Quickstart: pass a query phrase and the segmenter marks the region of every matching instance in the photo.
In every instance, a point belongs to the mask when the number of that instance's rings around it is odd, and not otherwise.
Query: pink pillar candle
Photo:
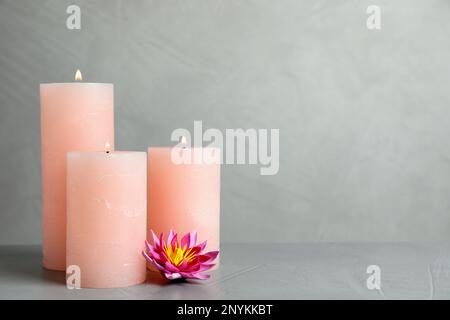
[[[67,158],[67,266],[79,266],[81,276],[81,288],[105,288],[124,287],[144,282],[146,277],[146,263],[142,253],[145,248],[146,229],[147,187],[147,161],[145,152],[69,152]]]
[[[109,143],[112,149],[114,148],[114,123],[113,84],[89,83],[54,83],[54,84],[40,84],[41,124],[42,188],[43,266],[48,269],[65,270],[66,260],[66,154],[69,151],[87,151],[104,150],[105,144]]]
[[[180,236],[197,229],[199,242],[208,241],[205,251],[219,250],[220,246],[220,174],[219,149],[205,148],[191,148],[181,149],[180,152],[189,152],[191,159],[203,159],[203,155],[213,155],[212,161],[204,161],[188,164],[177,164],[172,161],[171,156],[172,148],[148,148],[148,230],[152,229],[158,235],[162,232],[167,236],[171,228]],[[152,241],[151,236],[147,233],[148,241]],[[218,259],[214,262],[218,264]]]

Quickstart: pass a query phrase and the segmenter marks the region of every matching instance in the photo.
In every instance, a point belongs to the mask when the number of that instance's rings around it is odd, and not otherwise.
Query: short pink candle
[[[55,83],[53,84],[41,84],[40,89],[41,119],[42,198],[43,232],[43,266],[48,269],[59,270],[65,270],[66,257],[66,152],[71,151],[86,151],[103,150],[107,142],[114,149],[114,123],[113,84],[89,83]]]
[[[197,229],[199,242],[208,241],[206,251],[219,250],[220,246],[220,171],[219,148],[212,153],[212,148],[186,148],[180,152],[191,152],[192,158],[196,155],[202,158],[203,154],[214,155],[218,158],[212,159],[214,163],[202,161],[198,163],[184,164],[177,164],[172,162],[171,155],[172,148],[148,148],[148,229],[152,230],[159,235],[162,231],[167,236],[171,228],[181,236],[187,233]],[[148,240],[153,241],[148,233]],[[218,259],[214,262],[219,264]]]
[[[142,253],[145,248],[146,231],[147,187],[147,161],[145,152],[69,152],[67,158],[67,266],[79,266],[81,275],[81,287],[88,288],[105,288],[124,287],[144,282],[146,277],[146,263]]]

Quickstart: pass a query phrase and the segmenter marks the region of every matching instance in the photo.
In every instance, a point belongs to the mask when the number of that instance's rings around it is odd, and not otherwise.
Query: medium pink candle
[[[67,266],[76,266],[80,267],[81,287],[88,288],[105,288],[124,287],[144,282],[146,277],[146,263],[142,253],[145,248],[147,210],[147,161],[145,152],[69,152],[67,158]]]
[[[197,229],[199,242],[208,241],[205,251],[219,250],[220,246],[220,174],[219,149],[207,148],[191,148],[181,149],[180,153],[188,153],[193,163],[195,158],[202,159],[198,163],[182,164],[177,164],[172,161],[171,156],[172,148],[148,148],[148,230],[152,229],[158,235],[162,232],[167,236],[171,228],[181,236]],[[204,155],[210,155],[209,161],[202,161]],[[148,232],[148,241],[152,241]],[[214,263],[219,263],[218,258]]]
[[[59,270],[65,270],[66,262],[66,154],[69,151],[87,151],[102,150],[108,142],[114,149],[114,123],[113,84],[91,83],[51,83],[53,84],[40,84],[41,126],[42,195],[43,235],[43,266],[48,269]]]

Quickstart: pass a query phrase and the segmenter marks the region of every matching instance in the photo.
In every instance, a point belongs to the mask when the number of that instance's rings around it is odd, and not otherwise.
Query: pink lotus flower
[[[162,232],[159,239],[151,229],[153,240],[153,247],[146,239],[147,252],[143,251],[144,257],[168,279],[172,280],[184,278],[185,279],[207,279],[211,276],[201,273],[212,268],[215,264],[210,263],[218,256],[219,251],[213,251],[201,254],[206,246],[207,241],[197,245],[197,232],[195,231],[188,233],[182,237],[180,244],[173,230],[170,230],[166,245],[163,238]]]

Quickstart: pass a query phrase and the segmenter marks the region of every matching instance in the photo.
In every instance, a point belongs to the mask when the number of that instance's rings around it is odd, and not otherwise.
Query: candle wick
[[[105,145],[105,150],[108,155],[110,152],[110,146],[109,142],[106,142]]]
[[[182,149],[186,149],[186,146],[187,140],[185,136],[181,136],[180,142],[182,145]]]

